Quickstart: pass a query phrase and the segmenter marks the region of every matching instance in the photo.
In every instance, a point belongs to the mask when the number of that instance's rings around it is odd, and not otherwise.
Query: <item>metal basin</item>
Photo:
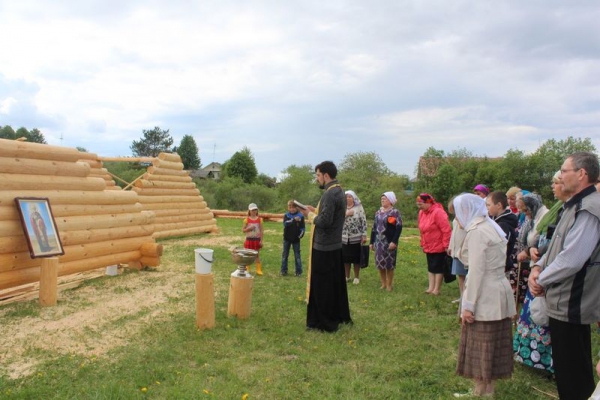
[[[256,259],[258,255],[258,252],[254,250],[240,248],[236,248],[231,250],[232,259],[235,264],[240,265],[246,266],[252,264]]]

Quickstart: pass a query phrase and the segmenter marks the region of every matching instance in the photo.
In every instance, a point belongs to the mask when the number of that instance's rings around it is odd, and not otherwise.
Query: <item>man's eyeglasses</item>
[[[582,168],[574,168],[572,169],[562,169],[560,170],[563,174],[567,172],[573,171],[574,172],[579,170]]]

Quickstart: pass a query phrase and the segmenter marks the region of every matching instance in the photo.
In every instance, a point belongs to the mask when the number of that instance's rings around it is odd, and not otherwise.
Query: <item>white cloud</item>
[[[574,136],[591,137],[600,149],[600,50],[598,43],[600,9],[588,1],[554,2],[384,1],[368,3],[358,1],[289,3],[253,0],[248,2],[128,1],[96,1],[56,3],[51,7],[45,2],[0,0],[0,124],[40,128],[52,144],[80,145],[106,156],[130,154],[129,144],[155,125],[170,130],[176,141],[191,133],[199,144],[203,161],[223,161],[246,145],[254,152],[259,170],[274,176],[291,164],[315,164],[324,159],[340,160],[347,152],[374,151],[396,172],[411,174],[419,156],[429,145],[447,150],[465,147],[477,153],[498,156],[510,148],[534,149],[546,139]]]

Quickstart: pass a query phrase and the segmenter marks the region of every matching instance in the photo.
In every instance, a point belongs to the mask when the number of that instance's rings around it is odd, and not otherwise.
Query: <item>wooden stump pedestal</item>
[[[229,296],[228,305],[228,316],[234,316],[240,319],[248,319],[251,313],[252,292],[254,281],[254,277],[248,274],[245,276],[237,276],[237,271],[231,275]]]
[[[215,327],[215,317],[214,294],[214,277],[212,273],[207,274],[196,274],[195,278],[196,294],[196,327],[201,330],[206,329],[211,329]]]
[[[43,258],[40,271],[40,278],[39,301],[40,305],[44,307],[51,306],[56,306],[58,294],[58,271],[59,261],[57,257]]]

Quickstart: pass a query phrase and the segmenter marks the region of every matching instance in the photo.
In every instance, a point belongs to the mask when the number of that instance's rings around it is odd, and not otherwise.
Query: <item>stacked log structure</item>
[[[189,175],[189,171],[183,170],[183,164],[179,155],[174,153],[160,153],[157,158],[152,159],[152,165],[148,167],[146,173],[139,179],[135,181],[133,190],[138,194],[138,198],[143,210],[155,212],[154,226],[154,238],[162,238],[180,236],[200,233],[217,232],[216,219],[204,200],[192,179]],[[146,262],[151,261],[145,257]]]
[[[0,139],[0,290],[39,281],[42,259],[30,257],[26,240],[14,200],[17,197],[45,197],[49,200],[65,254],[59,257],[58,275],[62,276],[117,264],[128,264],[135,267],[142,267],[144,259],[151,259],[152,264],[157,264],[162,250],[162,245],[156,244],[154,238],[154,212],[144,211],[136,192],[119,190],[107,190],[107,179],[90,172],[103,169],[96,154],[78,152],[70,148]]]

